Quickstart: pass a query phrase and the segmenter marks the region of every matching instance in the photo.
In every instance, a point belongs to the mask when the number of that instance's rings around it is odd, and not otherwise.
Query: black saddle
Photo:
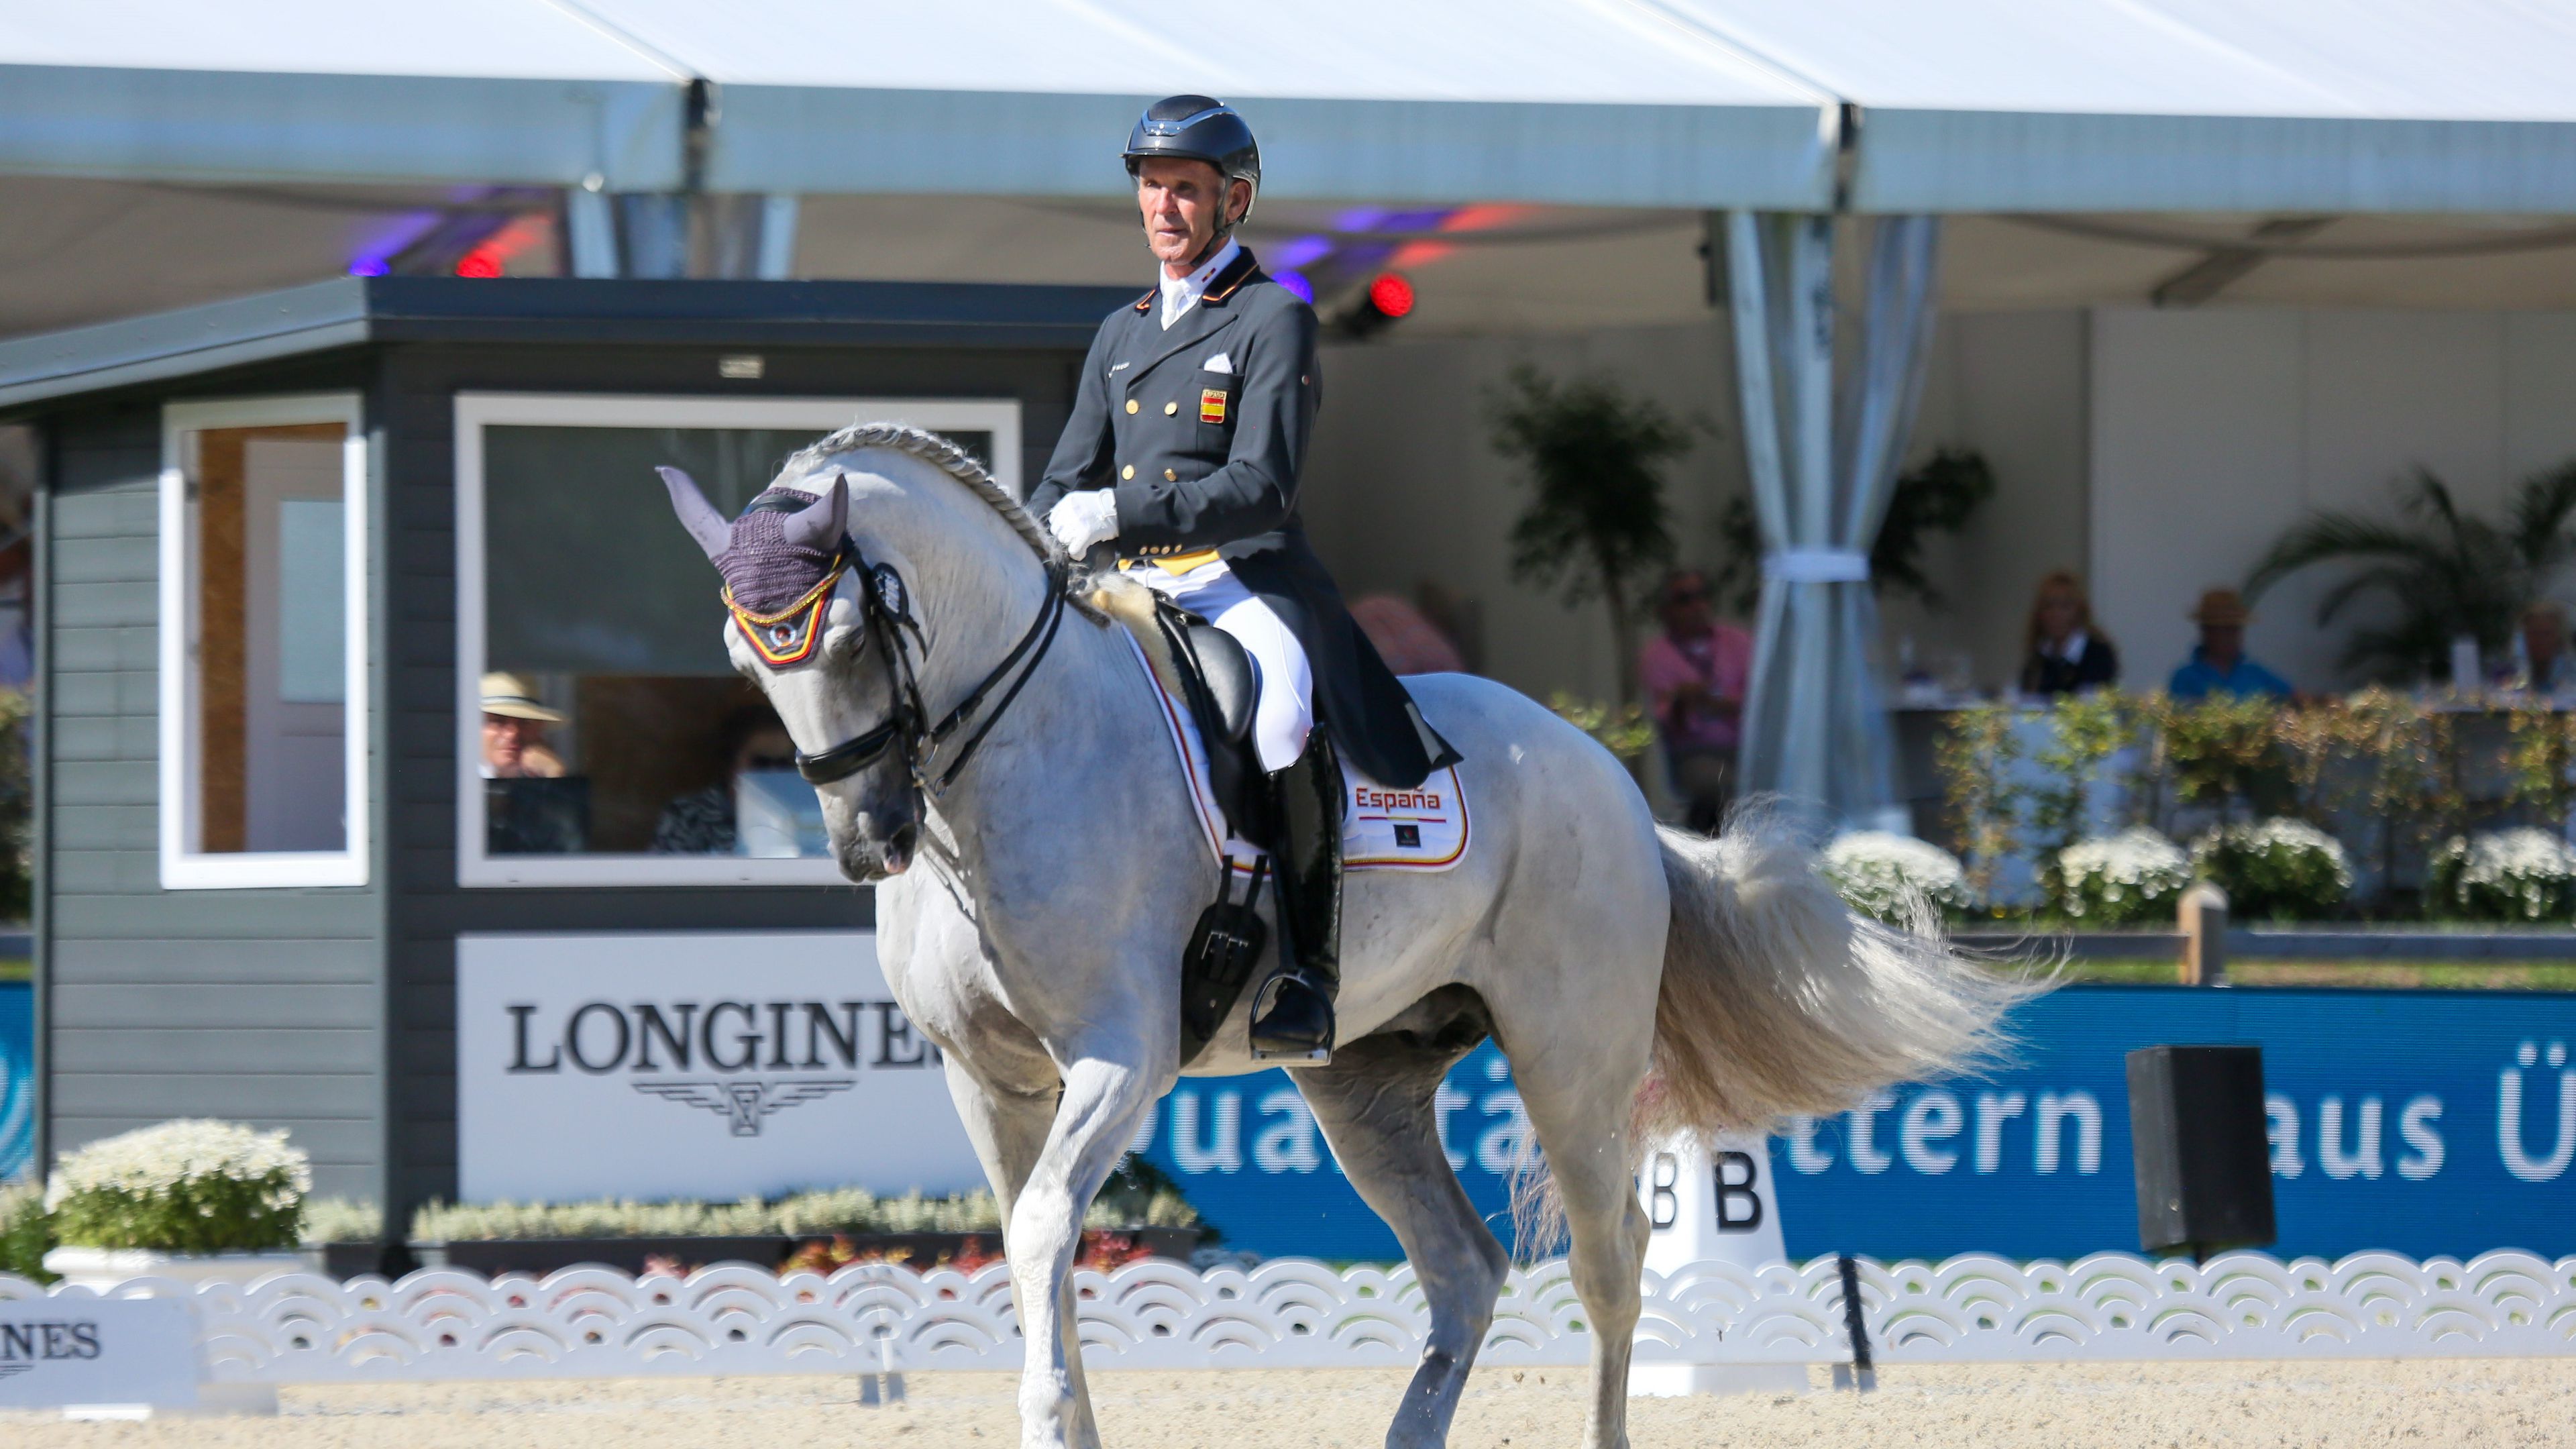
[[[1206,620],[1157,595],[1156,621],[1178,667],[1184,694],[1206,752],[1215,800],[1238,838],[1256,842],[1270,839],[1262,770],[1251,736],[1259,685],[1258,670],[1241,643]]]

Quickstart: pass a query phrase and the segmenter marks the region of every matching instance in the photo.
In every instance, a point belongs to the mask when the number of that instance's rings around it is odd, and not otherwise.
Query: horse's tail
[[[1951,1073],[1995,1052],[1999,1014],[2043,983],[1988,968],[1945,943],[1927,910],[1914,931],[1894,929],[1851,911],[1816,869],[1806,841],[1777,818],[1756,809],[1739,811],[1714,840],[1658,827],[1672,915],[1655,1021],[1654,1076],[1639,1104],[1642,1142],[1682,1130],[1705,1134],[1766,1128],[1783,1115],[1833,1113],[1892,1083]]]

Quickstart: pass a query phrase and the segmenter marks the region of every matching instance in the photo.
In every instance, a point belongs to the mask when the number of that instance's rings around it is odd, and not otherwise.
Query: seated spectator
[[[2522,620],[2523,640],[2529,663],[2528,688],[2537,693],[2558,694],[2576,686],[2576,661],[2569,654],[2569,625],[2563,606],[2553,601],[2540,601],[2526,608]]]
[[[1681,570],[1668,577],[1656,599],[1663,632],[1641,649],[1640,676],[1676,791],[1686,802],[1686,823],[1695,830],[1710,832],[1720,824],[1732,788],[1742,708],[1750,673],[1753,643],[1745,631],[1715,618],[1708,578],[1698,570]]]
[[[1425,614],[1410,601],[1392,594],[1369,594],[1350,602],[1351,616],[1394,674],[1401,676],[1436,673],[1463,673],[1467,671],[1457,648]]]
[[[2175,670],[2167,689],[2175,699],[2198,700],[2214,695],[2246,696],[2260,694],[2289,699],[2295,692],[2288,683],[2243,653],[2243,634],[2251,616],[2238,591],[2228,588],[2206,589],[2191,617],[2199,625],[2201,640],[2189,661]]]
[[[558,778],[566,772],[563,763],[546,741],[548,726],[565,721],[566,715],[539,702],[526,678],[513,673],[493,672],[481,676],[483,776],[488,779],[529,778]]]
[[[486,795],[487,851],[492,854],[570,854],[584,849],[589,819],[588,780],[569,775],[564,761],[546,739],[549,728],[567,716],[541,702],[525,676],[497,670],[481,676],[482,756],[480,767]]]
[[[672,798],[661,814],[649,849],[656,854],[730,855],[740,853],[739,789],[744,776],[758,774],[794,775],[796,749],[777,715],[765,705],[746,705],[725,719],[718,739],[727,767],[723,780],[701,790]]]
[[[2118,681],[2119,667],[2115,646],[2094,626],[2086,593],[2074,572],[2058,569],[2039,582],[2027,629],[2026,658],[2019,685],[2023,693],[2046,698],[2114,685]]]

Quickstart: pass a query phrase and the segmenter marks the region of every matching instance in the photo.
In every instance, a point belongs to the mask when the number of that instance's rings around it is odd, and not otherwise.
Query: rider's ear
[[[673,467],[658,467],[657,471],[664,482],[678,518],[710,559],[723,552],[730,543],[730,525],[707,500],[687,472]]]
[[[791,545],[826,552],[836,549],[847,530],[848,489],[845,475],[838,474],[819,501],[784,519],[782,530],[786,542]]]

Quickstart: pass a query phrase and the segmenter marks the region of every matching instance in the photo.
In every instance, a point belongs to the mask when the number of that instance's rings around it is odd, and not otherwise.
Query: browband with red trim
[[[764,661],[775,668],[797,664],[809,658],[823,636],[823,618],[838,582],[849,567],[849,555],[845,552],[838,556],[824,578],[788,607],[774,613],[758,613],[736,602],[729,585],[723,589],[723,600],[747,642]]]

